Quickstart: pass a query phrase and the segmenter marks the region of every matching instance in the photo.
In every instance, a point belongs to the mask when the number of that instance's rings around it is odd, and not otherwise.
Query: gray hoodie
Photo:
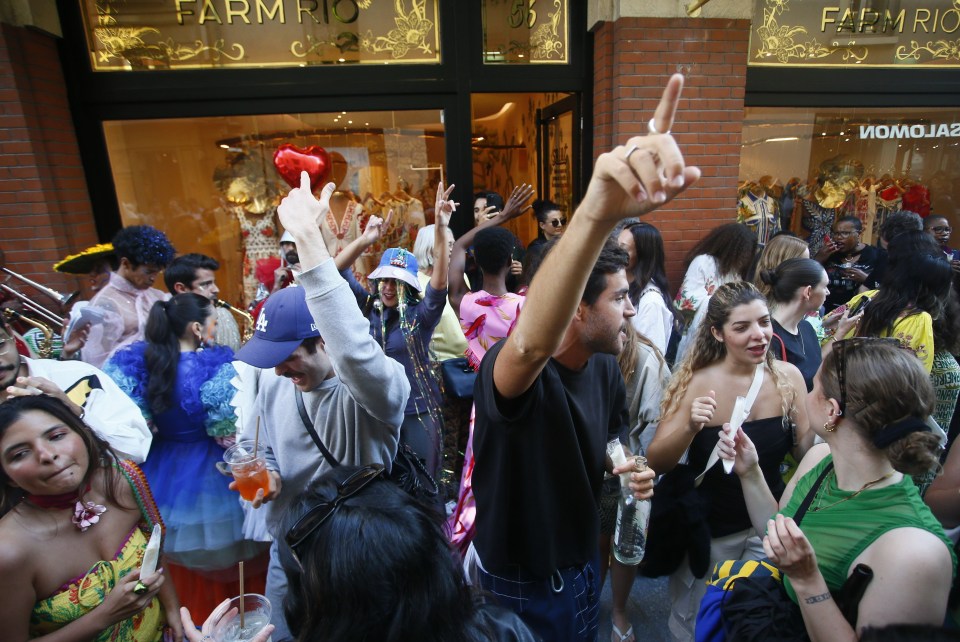
[[[369,322],[362,314],[347,283],[336,270],[333,260],[329,260],[299,275],[298,282],[305,289],[307,305],[315,321],[336,374],[312,391],[303,394],[304,405],[320,438],[332,455],[343,465],[383,464],[389,469],[397,452],[399,428],[410,391],[410,386],[402,365],[387,356],[369,334]],[[330,468],[304,426],[298,411],[292,382],[266,368],[262,373],[256,404],[261,420],[260,432],[268,468],[279,472],[282,479],[281,494],[266,506],[268,526],[274,533],[284,511],[298,494]],[[246,432],[251,435],[257,418],[251,416]]]

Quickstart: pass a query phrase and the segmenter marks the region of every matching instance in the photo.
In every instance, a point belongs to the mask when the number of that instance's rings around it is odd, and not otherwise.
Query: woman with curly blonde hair
[[[739,480],[719,466],[707,464],[718,442],[718,429],[731,418],[738,396],[751,397],[750,388],[757,390],[742,428],[757,443],[763,477],[775,497],[785,489],[779,466],[789,451],[799,458],[810,442],[804,399],[807,390],[802,376],[794,365],[774,359],[768,348],[772,335],[771,317],[764,298],[751,283],[737,281],[720,286],[709,300],[706,314],[689,351],[677,369],[664,396],[660,425],[647,453],[650,467],[659,472],[672,471],[686,452],[693,475],[706,471],[696,492],[702,498],[710,537],[709,568],[718,561],[733,559],[758,559],[764,556],[762,546],[752,528]],[[685,561],[670,578],[670,592],[673,605],[669,626],[674,639],[691,640],[697,609],[707,586],[696,579]]]

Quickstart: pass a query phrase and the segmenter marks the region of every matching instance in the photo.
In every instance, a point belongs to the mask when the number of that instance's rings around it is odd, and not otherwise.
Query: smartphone
[[[848,314],[848,318],[851,318],[857,315],[864,310],[871,300],[868,297],[864,296],[849,310]]]

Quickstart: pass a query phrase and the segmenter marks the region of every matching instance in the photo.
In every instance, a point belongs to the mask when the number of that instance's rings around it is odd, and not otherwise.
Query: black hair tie
[[[877,448],[883,449],[909,434],[916,432],[930,432],[931,428],[925,421],[915,416],[911,416],[887,425],[882,428],[873,435],[872,441]]]

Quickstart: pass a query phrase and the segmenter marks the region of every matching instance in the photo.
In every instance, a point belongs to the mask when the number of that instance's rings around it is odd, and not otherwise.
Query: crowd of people
[[[612,642],[649,639],[626,606],[636,576],[667,577],[673,640],[926,639],[950,635],[960,519],[960,453],[949,448],[958,428],[960,308],[953,282],[960,267],[947,218],[901,212],[886,219],[880,248],[862,243],[856,216],[836,220],[831,238],[812,258],[806,241],[782,232],[760,248],[753,232],[738,222],[716,227],[687,254],[683,283],[671,298],[662,235],[641,217],[679,196],[699,178],[670,134],[684,82],[672,76],[645,135],[599,156],[583,200],[572,214],[521,184],[507,198],[485,191],[473,199],[474,227],[456,240],[449,230],[454,186],[438,185],[431,226],[421,229],[413,247],[388,248],[371,274],[354,274],[355,259],[380,240],[392,219],[373,216],[357,239],[332,256],[317,225],[329,210],[333,184],[314,194],[307,174],[278,207],[290,266],[257,310],[249,339],[218,300],[215,259],[176,252],[159,229],[130,226],[81,261],[97,288],[92,300],[77,305],[60,359],[33,359],[17,328],[0,315],[0,569],[9,596],[0,603],[3,640],[213,640],[214,617],[195,625],[221,601],[238,595],[238,562],[249,592],[262,592],[272,605],[271,621],[256,640],[592,641],[598,637],[600,589],[609,573],[612,591]],[[627,565],[610,554],[623,525],[617,507],[624,492],[652,505],[645,560]],[[265,468],[261,485],[245,500],[216,466],[239,440],[253,440]],[[527,249],[502,225],[530,211],[540,235]],[[154,532],[163,533],[157,572],[141,571]],[[618,439],[628,456],[618,465],[606,454],[609,441]],[[161,271],[169,293],[152,287]],[[453,482],[423,485],[452,472]]]

